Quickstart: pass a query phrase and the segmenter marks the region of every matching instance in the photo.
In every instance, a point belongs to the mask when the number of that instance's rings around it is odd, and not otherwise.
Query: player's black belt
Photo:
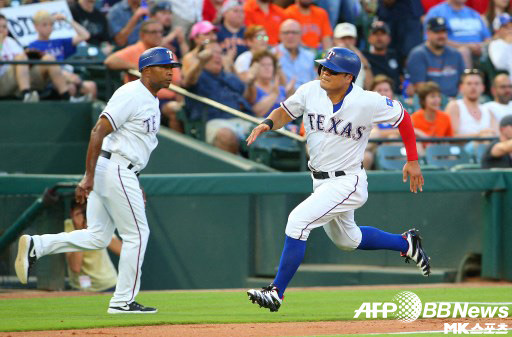
[[[110,152],[103,150],[101,150],[100,155],[101,156],[107,159],[110,159],[112,154]],[[134,166],[131,162],[127,167],[127,169],[131,170]],[[133,172],[138,176],[139,176],[140,172],[136,171]]]
[[[330,172],[316,171],[312,171],[312,174],[315,179],[326,179],[330,178],[329,173]],[[335,171],[334,174],[335,177],[337,177],[346,175],[345,171]],[[363,164],[361,162],[361,169],[363,168]]]

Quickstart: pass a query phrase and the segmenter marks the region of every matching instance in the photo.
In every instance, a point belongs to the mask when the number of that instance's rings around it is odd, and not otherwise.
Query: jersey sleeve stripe
[[[118,129],[116,125],[114,120],[111,115],[104,111],[104,112],[101,113],[100,117],[103,116],[107,117],[107,118],[113,127],[115,131],[116,130]]]
[[[405,110],[402,105],[399,101],[395,101],[398,102],[400,105],[401,109],[401,113],[399,119],[391,126],[394,127],[395,127],[400,124],[403,119]]]
[[[285,102],[281,102],[280,104],[281,106],[287,113],[291,118],[295,120],[296,118],[297,120],[297,117],[293,115],[289,109],[288,109],[284,103]]]

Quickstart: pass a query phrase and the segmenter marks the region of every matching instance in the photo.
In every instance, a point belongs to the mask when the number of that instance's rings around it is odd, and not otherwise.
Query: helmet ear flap
[[[323,67],[322,65],[319,65],[318,70],[318,74],[320,77],[321,71]]]

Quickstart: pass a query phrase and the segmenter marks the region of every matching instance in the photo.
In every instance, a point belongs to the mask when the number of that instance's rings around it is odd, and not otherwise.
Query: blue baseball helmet
[[[359,57],[354,52],[349,49],[340,47],[332,47],[327,53],[324,59],[315,60],[320,66],[318,70],[319,75],[323,66],[335,72],[344,73],[348,73],[353,75],[353,82],[355,81],[358,75],[361,68],[361,61]]]
[[[142,72],[143,69],[149,66],[162,65],[172,65],[172,67],[180,67],[182,64],[174,60],[174,54],[169,49],[162,47],[155,47],[147,50],[139,57],[139,72]]]

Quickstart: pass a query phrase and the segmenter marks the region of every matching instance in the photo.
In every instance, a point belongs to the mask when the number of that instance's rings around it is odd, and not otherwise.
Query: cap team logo
[[[170,60],[173,61],[175,61],[173,59],[173,55],[171,51],[170,50],[166,50],[166,51],[169,55]]]
[[[403,322],[408,323],[412,322],[419,318],[422,312],[422,303],[419,297],[415,293],[408,291],[403,291],[394,296],[393,301],[397,305],[397,309],[395,312],[395,318]]]
[[[331,59],[335,54],[335,52],[331,50],[331,52],[330,50],[326,58],[327,60],[331,60]]]

